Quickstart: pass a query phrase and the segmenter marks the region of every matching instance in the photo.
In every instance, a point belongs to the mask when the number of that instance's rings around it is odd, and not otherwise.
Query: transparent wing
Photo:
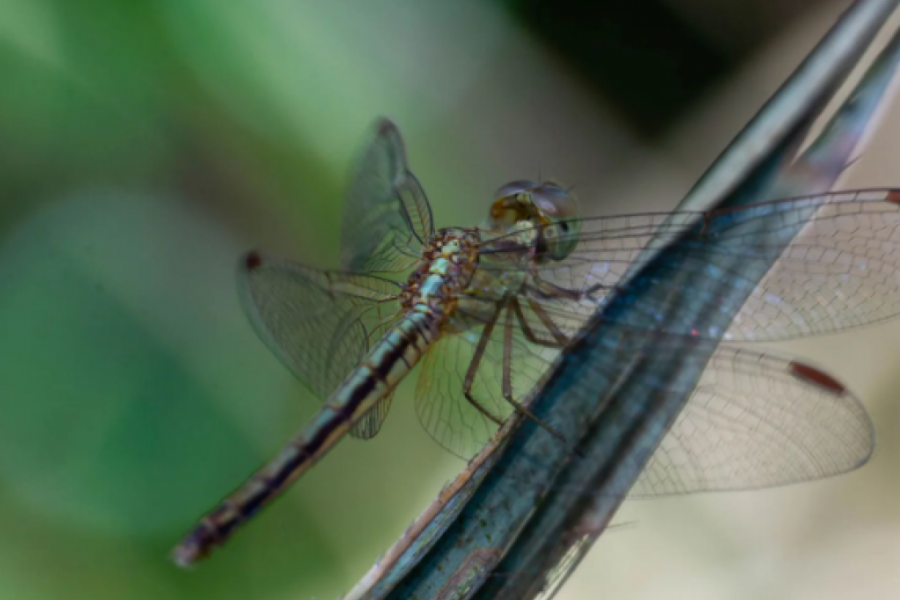
[[[874,446],[874,431],[870,418],[861,403],[837,381],[813,366],[772,354],[758,353],[726,344],[719,347],[708,364],[692,396],[631,490],[631,496],[654,496],[698,492],[764,488],[827,477],[855,469],[868,461]]]
[[[479,446],[487,442],[498,428],[496,422],[470,403],[464,396],[463,385],[469,365],[473,359],[475,346],[462,335],[447,335],[432,346],[421,362],[415,395],[416,413],[421,424],[430,436],[440,445],[456,456],[467,460],[476,453]],[[481,405],[488,405],[488,409],[495,419],[505,419],[512,408],[499,403],[490,395],[481,394]],[[484,368],[500,368],[490,358]],[[480,379],[474,384],[478,387],[484,387],[484,380]],[[487,387],[492,390],[495,384],[491,382]]]
[[[698,386],[631,490],[632,497],[701,491],[761,488],[829,476],[857,468],[870,457],[874,441],[872,425],[862,405],[838,382],[813,366],[774,355],[752,352],[728,345],[719,347],[708,362]],[[573,455],[547,494],[554,495],[551,511],[540,508],[518,539],[529,552],[507,554],[488,585],[486,597],[550,597],[582,559],[594,540],[608,527],[609,512],[585,510],[583,502],[600,507],[619,502],[631,480],[577,465],[581,458]],[[709,341],[662,335],[649,340],[637,330],[623,338],[622,356],[630,356],[651,341],[655,347],[646,373],[664,372],[673,352],[684,350],[687,363],[706,360]],[[645,383],[660,403],[670,393],[680,396],[684,386],[669,376]],[[621,361],[595,359],[591,367],[608,372],[622,367]],[[615,417],[629,407],[621,404],[605,415],[609,433],[616,428]],[[567,519],[566,507],[582,502],[576,521]],[[588,386],[573,386],[571,393],[592,395],[596,392]],[[626,474],[634,452],[621,455]],[[547,537],[547,531],[565,532],[561,537]],[[601,373],[597,380],[608,380],[613,373]],[[541,469],[540,456],[535,456],[536,467]],[[641,445],[637,439],[627,444]],[[592,460],[603,460],[592,453]]]
[[[390,120],[383,119],[378,122],[374,136],[356,167],[344,206],[341,236],[341,265],[343,270],[354,272],[398,272],[410,268],[421,253],[422,245],[434,231],[430,206],[420,184],[408,168],[405,149],[399,130]]]
[[[242,258],[238,271],[238,288],[242,305],[258,335],[290,370],[322,399],[327,399],[366,354],[371,346],[385,331],[395,319],[398,308],[396,301],[400,288],[398,284],[378,277],[317,270],[294,262],[251,252]],[[377,432],[390,405],[389,396],[356,423],[352,433],[358,437],[370,438]]]
[[[672,268],[706,274],[733,287],[753,288],[752,294],[723,337],[732,340],[777,340],[842,330],[892,318],[900,311],[900,194],[890,189],[836,193],[792,199],[709,213],[676,212],[584,219],[578,247],[566,260],[529,265],[526,254],[528,246],[514,236],[497,237],[481,244],[480,252],[486,259],[481,267],[499,272],[528,272],[535,275],[530,293],[560,324],[575,329],[648,260],[654,250],[661,249],[674,239],[681,239],[698,252]],[[742,272],[717,268],[715,258],[723,253],[736,254],[750,261],[771,260],[773,254],[780,258],[760,282],[745,279]],[[806,224],[787,249],[766,245],[753,227],[756,221],[777,215],[784,228],[795,228],[797,223]],[[720,293],[720,287],[673,286],[669,293],[673,301],[709,301],[709,294]],[[664,323],[666,332],[716,338],[723,336],[721,331],[694,331],[689,323]],[[628,323],[627,325],[663,329],[661,322]]]
[[[479,304],[474,300],[463,300],[457,308],[456,317],[467,328],[462,333],[445,333],[425,355],[417,382],[415,406],[419,420],[431,437],[451,453],[468,460],[478,452],[515,409],[512,402],[527,405],[529,395],[537,386],[538,381],[558,352],[556,348],[547,347],[528,341],[516,321],[516,314],[512,306],[503,307],[500,311]]]
[[[503,563],[491,573],[491,580],[487,585],[492,593],[489,597],[498,596],[514,598],[535,598],[535,600],[547,600],[553,598],[590,549],[595,538],[591,532],[575,533],[575,538],[568,541],[564,552],[557,556],[550,557],[543,555],[534,558],[539,565],[530,566],[518,571],[501,571]],[[540,571],[542,565],[553,565],[545,571]],[[541,574],[537,581],[532,575]],[[531,576],[523,578],[523,573]],[[531,589],[530,585],[539,586]],[[502,589],[502,594],[497,592]]]
[[[367,412],[354,423],[350,431],[351,435],[360,439],[370,439],[378,433],[386,417],[391,405],[393,397],[393,391],[379,401]]]
[[[731,344],[720,344],[712,355],[689,401],[633,487],[632,495],[649,496],[770,487],[831,476],[857,468],[867,460],[875,443],[871,421],[861,403],[837,381],[811,365],[772,354],[750,351]],[[552,346],[553,326],[525,333],[520,327],[511,337],[501,324],[514,322],[508,316],[515,311],[507,307],[485,339],[490,321],[473,311],[470,317],[478,324],[463,335],[447,335],[427,355],[417,390],[417,409],[423,425],[439,443],[466,459],[494,433],[497,424],[466,402],[466,380],[472,381],[470,392],[484,408],[503,419],[513,411],[503,395],[504,352],[516,383],[515,399],[527,407],[544,374],[548,373],[560,350]],[[700,343],[715,344],[695,337],[653,333],[655,349],[664,349],[663,357],[689,352]],[[600,361],[612,382],[621,374],[622,362]],[[647,331],[634,329],[629,347],[639,348]],[[479,346],[484,346],[474,379],[469,373],[472,362],[478,360]],[[523,322],[541,322],[541,316],[525,311]],[[546,344],[539,340],[547,334]]]

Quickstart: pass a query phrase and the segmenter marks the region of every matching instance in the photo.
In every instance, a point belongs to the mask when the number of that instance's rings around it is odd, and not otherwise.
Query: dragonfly
[[[427,196],[409,167],[403,139],[391,120],[379,120],[350,181],[342,223],[341,269],[323,270],[253,250],[242,257],[238,266],[239,297],[254,329],[275,355],[325,402],[322,408],[277,455],[197,523],[172,553],[179,566],[190,566],[227,541],[237,529],[274,500],[346,435],[368,440],[380,431],[398,384],[418,365],[415,405],[419,421],[435,441],[462,459],[473,457],[510,417],[532,421],[563,444],[571,443],[546,416],[531,413],[528,402],[588,319],[618,293],[646,262],[676,240],[706,251],[706,258],[677,265],[685,273],[698,270],[754,291],[726,331],[697,329],[692,323],[669,323],[653,318],[609,323],[641,335],[653,335],[677,353],[681,344],[711,343],[718,346],[694,395],[633,489],[639,496],[768,486],[827,476],[854,468],[867,460],[873,448],[872,425],[864,408],[841,383],[814,365],[732,346],[737,342],[786,339],[847,329],[895,317],[900,307],[900,279],[896,246],[900,240],[900,192],[888,188],[820,194],[713,211],[680,211],[583,218],[574,197],[555,182],[514,181],[498,189],[481,226],[435,229]],[[714,256],[725,252],[753,259],[773,254],[778,260],[762,281],[743,279],[740,272],[716,272]],[[767,227],[803,228],[788,248],[767,246],[753,228],[764,221]],[[662,282],[671,301],[696,299],[714,292]]]

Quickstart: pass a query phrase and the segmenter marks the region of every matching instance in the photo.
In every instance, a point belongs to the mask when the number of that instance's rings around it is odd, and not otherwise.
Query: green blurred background
[[[483,1],[261,0],[257,2],[0,0],[0,600],[285,599],[330,598],[348,589],[462,464],[435,446],[415,421],[409,385],[403,386],[381,436],[370,442],[347,441],[215,557],[190,573],[177,570],[167,559],[170,548],[196,519],[279,447],[317,409],[317,401],[259,342],[240,312],[234,289],[234,261],[246,248],[261,247],[324,267],[336,265],[341,198],[350,163],[373,119],[392,116],[405,134],[413,168],[429,192],[438,226],[480,222],[494,189],[507,180],[548,176],[574,185],[588,215],[671,208],[721,149],[793,69],[848,3],[797,0]],[[900,327],[893,324],[789,347],[829,368],[860,394],[875,417],[882,446],[871,465],[848,477],[781,490],[631,503],[621,517],[637,525],[606,536],[563,592],[564,598],[846,598],[900,589],[899,445],[900,403],[895,402]],[[897,185],[900,111],[895,108],[843,186]]]

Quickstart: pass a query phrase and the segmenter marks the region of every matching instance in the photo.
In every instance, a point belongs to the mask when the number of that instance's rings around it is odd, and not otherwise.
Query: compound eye
[[[547,248],[547,252],[552,260],[561,260],[569,256],[578,244],[581,227],[577,202],[564,190],[556,184],[547,182],[542,184],[531,191],[532,200],[540,215],[550,222],[544,229],[543,233]]]
[[[501,200],[507,198],[516,196],[523,193],[529,193],[539,185],[534,182],[523,180],[508,183],[498,189],[494,195],[495,200]]]
[[[568,193],[555,183],[544,183],[531,190],[532,200],[534,204],[542,214],[542,215],[551,220],[561,220],[578,218],[579,213],[577,203]]]

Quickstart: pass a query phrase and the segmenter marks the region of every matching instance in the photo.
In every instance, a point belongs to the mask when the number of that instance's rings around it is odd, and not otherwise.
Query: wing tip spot
[[[261,267],[263,262],[261,256],[258,252],[254,251],[250,251],[245,255],[244,260],[244,267],[248,272],[253,271]]]
[[[790,362],[790,371],[793,376],[831,392],[836,394],[843,395],[846,391],[846,387],[837,380],[826,373],[810,365],[795,361]]]
[[[381,117],[377,123],[377,134],[383,136],[393,133],[397,129],[395,125],[392,120],[386,117]]]

